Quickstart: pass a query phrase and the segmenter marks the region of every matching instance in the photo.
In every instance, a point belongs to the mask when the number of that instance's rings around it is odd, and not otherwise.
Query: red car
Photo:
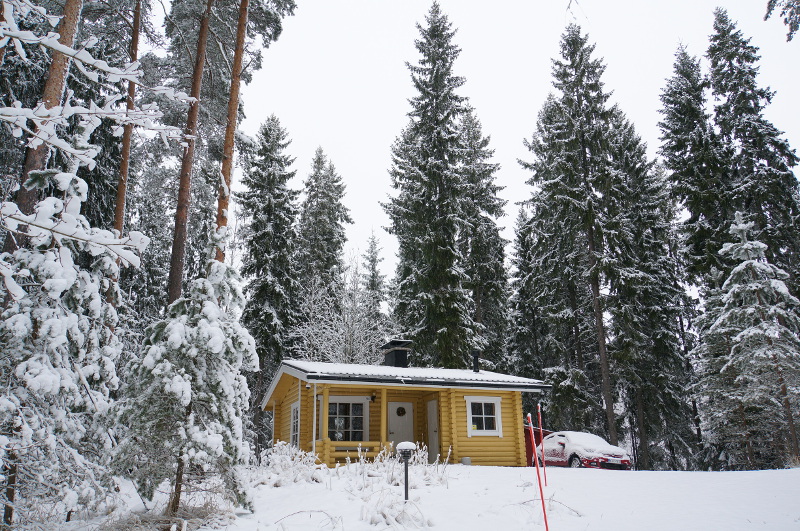
[[[541,464],[542,446],[544,447],[545,462],[547,466],[565,466],[575,468],[583,467],[622,470],[630,470],[632,461],[626,451],[621,448],[612,445],[600,437],[588,433],[569,431],[553,432],[544,438],[542,443],[536,448]]]

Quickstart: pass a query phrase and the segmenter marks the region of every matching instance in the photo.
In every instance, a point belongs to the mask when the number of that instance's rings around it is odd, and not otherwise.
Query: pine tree
[[[490,138],[483,136],[481,125],[472,108],[468,108],[461,121],[462,172],[467,191],[464,199],[463,216],[468,223],[458,237],[464,262],[463,268],[467,279],[463,286],[470,292],[473,305],[473,320],[478,330],[483,359],[489,362],[494,369],[501,363],[506,351],[508,283],[504,252],[506,241],[502,237],[496,220],[503,215],[503,208],[507,202],[496,195],[503,189],[495,183],[495,175],[500,165],[489,162],[494,152],[489,146]]]
[[[695,351],[702,363],[700,387],[704,398],[702,408],[706,433],[719,458],[719,466],[735,469],[748,468],[781,467],[798,454],[795,418],[798,406],[796,394],[788,392],[787,382],[796,382],[800,377],[800,319],[797,312],[800,301],[790,294],[786,286],[787,273],[769,262],[766,256],[766,247],[762,242],[748,240],[755,223],[745,222],[742,214],[738,212],[730,230],[740,241],[723,247],[722,252],[730,256],[736,265],[721,287],[708,302],[706,312],[700,323],[701,330],[700,343]]]
[[[458,368],[466,366],[470,351],[476,346],[472,304],[464,282],[463,259],[458,247],[459,234],[467,228],[463,208],[465,188],[461,167],[459,119],[465,110],[465,100],[455,92],[465,81],[452,73],[453,65],[461,50],[452,42],[455,31],[435,1],[426,17],[426,26],[417,25],[421,37],[414,43],[421,57],[418,65],[408,65],[417,94],[411,99],[410,123],[393,148],[392,186],[399,192],[386,206],[391,222],[390,231],[397,236],[399,245],[397,277],[398,299],[395,309],[397,322],[416,346],[413,364]]]
[[[710,81],[715,100],[715,122],[730,155],[726,158],[733,181],[732,198],[735,210],[741,210],[754,224],[754,238],[767,245],[766,259],[790,275],[787,285],[792,293],[798,294],[797,278],[800,273],[800,232],[797,227],[800,214],[800,186],[791,169],[799,160],[779,131],[763,115],[764,108],[770,103],[773,93],[757,84],[759,50],[745,38],[723,9],[717,9],[715,13],[714,30],[707,53],[710,64]]]
[[[182,493],[192,471],[200,469],[207,480],[212,475],[221,479],[238,504],[248,505],[245,486],[236,466],[246,463],[250,450],[244,439],[245,416],[249,408],[250,396],[244,372],[259,370],[254,339],[238,322],[238,314],[244,302],[237,273],[229,265],[209,259],[207,277],[194,280],[188,294],[170,305],[166,317],[147,328],[140,353],[125,367],[129,382],[119,405],[117,422],[127,428],[115,452],[115,469],[132,479],[141,495],[150,499],[161,481],[173,478],[173,490],[166,513],[173,515],[178,509]]]
[[[325,286],[330,286],[333,291],[339,282],[343,267],[343,252],[346,241],[345,224],[353,222],[347,209],[342,202],[345,192],[345,187],[339,175],[320,147],[316,150],[312,165],[312,171],[304,183],[304,197],[300,207],[298,227],[298,239],[295,262],[301,288],[308,288],[318,282]]]
[[[3,26],[12,30],[3,47],[13,48],[19,63],[35,58],[48,66],[48,79],[38,97],[53,114],[43,113],[41,107],[19,101],[0,108],[0,118],[16,138],[25,137],[27,149],[24,166],[21,157],[9,157],[23,179],[12,201],[3,201],[0,210],[8,252],[0,254],[2,313],[0,317],[0,373],[4,383],[0,428],[4,442],[1,454],[3,473],[2,502],[4,506],[3,524],[6,528],[30,525],[32,508],[40,515],[68,517],[79,508],[93,507],[104,499],[112,484],[104,457],[115,439],[106,417],[119,382],[114,366],[121,352],[116,308],[120,295],[113,280],[117,278],[119,265],[137,265],[148,238],[133,231],[126,237],[92,226],[80,210],[89,197],[89,186],[77,173],[96,167],[98,147],[90,143],[93,134],[102,126],[101,118],[113,121],[118,128],[130,122],[168,135],[175,132],[151,122],[158,117],[156,109],[119,111],[109,96],[106,102],[90,100],[82,107],[75,93],[63,91],[71,61],[79,63],[86,94],[112,95],[115,80],[126,79],[142,83],[128,65],[117,67],[92,57],[92,38],[79,51],[70,48],[83,3],[69,2],[65,7],[59,44],[55,46],[52,34],[43,34],[59,21],[40,6],[26,2],[4,2]],[[40,21],[19,33],[12,31],[33,18]],[[99,91],[89,86],[96,83],[103,86]],[[35,56],[28,56],[26,49],[36,50]]]
[[[693,280],[702,286],[707,282],[706,276],[713,270],[727,270],[718,251],[729,240],[728,225],[732,215],[732,177],[724,162],[726,155],[721,138],[714,130],[706,110],[705,92],[710,86],[702,74],[699,61],[690,56],[682,46],[676,53],[674,72],[661,94],[663,120],[659,123],[662,143],[659,152],[667,169],[675,198],[690,214],[681,227],[684,243],[683,259]]]
[[[244,153],[244,172],[242,183],[247,189],[236,196],[239,204],[246,215],[242,228],[244,249],[241,272],[249,280],[244,290],[248,297],[242,317],[243,322],[255,337],[260,370],[250,382],[257,451],[266,444],[266,431],[270,427],[264,426],[260,403],[266,386],[281,360],[288,357],[289,341],[288,334],[295,320],[295,299],[298,290],[296,274],[292,261],[296,237],[295,228],[297,192],[289,188],[288,184],[295,174],[290,168],[294,160],[285,152],[290,143],[287,132],[281,126],[278,118],[273,115],[262,124],[253,143]]]

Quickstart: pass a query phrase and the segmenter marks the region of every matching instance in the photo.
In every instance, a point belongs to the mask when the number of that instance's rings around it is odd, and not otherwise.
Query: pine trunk
[[[183,479],[185,467],[185,461],[183,456],[178,456],[177,468],[174,489],[169,501],[166,512],[167,516],[172,517],[176,515],[178,511],[182,494]]]
[[[44,142],[35,148],[27,148],[19,189],[16,195],[16,203],[23,214],[32,214],[38,199],[38,190],[25,188],[24,184],[32,171],[45,170],[50,148],[49,144]],[[60,105],[63,97],[71,58],[61,53],[53,51],[53,56],[43,90],[41,103],[47,109]],[[61,20],[56,29],[59,34],[58,42],[65,46],[73,46],[79,20],[83,6],[83,0],[66,0]],[[3,251],[11,253],[18,248],[27,246],[27,239],[22,233],[27,232],[27,226],[20,225],[17,237],[8,231],[4,244]]]
[[[248,18],[249,0],[241,0],[240,2],[234,58],[232,67],[229,100],[227,110],[227,122],[223,150],[222,173],[223,183],[220,187],[218,198],[217,229],[227,226],[231,180],[234,156],[234,147],[235,133],[237,128],[240,86]],[[223,248],[216,247],[216,261],[224,262],[225,256]]]
[[[188,215],[190,203],[191,178],[199,115],[200,97],[205,64],[205,60],[213,0],[207,0],[206,7],[200,22],[195,61],[192,78],[191,97],[195,99],[190,103],[185,131],[185,141],[187,145],[184,149],[182,158],[179,182],[179,188],[168,283],[168,305],[180,298],[182,291],[182,285],[188,227]]]
[[[129,170],[131,146],[132,142],[133,124],[126,124],[124,128],[121,152],[121,158],[115,208],[114,228],[120,235],[123,230],[126,205],[126,193]],[[131,41],[129,50],[130,62],[137,62],[141,20],[141,0],[137,0],[135,5]],[[127,107],[128,111],[134,110],[135,82],[128,81]]]

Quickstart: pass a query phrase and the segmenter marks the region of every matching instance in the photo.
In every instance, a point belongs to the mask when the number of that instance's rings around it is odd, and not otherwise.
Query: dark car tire
[[[572,468],[581,468],[582,466],[581,460],[576,456],[573,455],[570,459],[569,462],[569,467]]]

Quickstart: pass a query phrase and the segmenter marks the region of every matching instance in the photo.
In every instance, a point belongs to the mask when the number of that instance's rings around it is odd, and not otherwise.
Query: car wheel
[[[572,456],[569,461],[569,467],[574,468],[579,468],[582,466],[581,461],[577,456]]]

